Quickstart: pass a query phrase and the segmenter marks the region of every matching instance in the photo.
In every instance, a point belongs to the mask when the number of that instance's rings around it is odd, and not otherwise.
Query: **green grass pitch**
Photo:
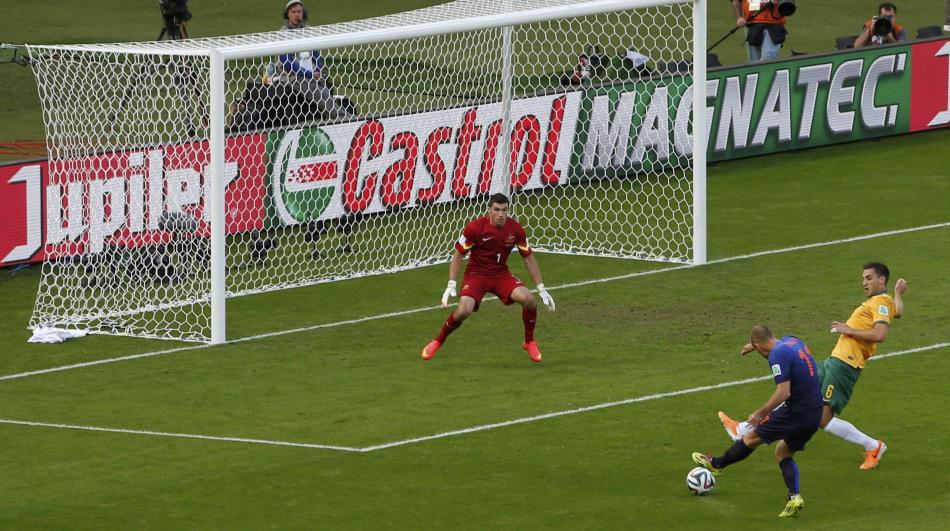
[[[491,300],[450,339],[433,361],[421,362],[418,354],[448,313],[436,308],[447,275],[445,265],[230,300],[228,344],[216,347],[161,341],[95,336],[58,345],[28,345],[26,327],[39,278],[36,268],[0,274],[0,529],[757,529],[793,526],[797,529],[945,529],[950,513],[950,480],[942,469],[946,456],[950,332],[950,173],[945,162],[950,130],[717,164],[709,167],[709,265],[694,268],[616,259],[539,255],[539,261],[559,310],[540,313],[537,335],[546,360],[536,366],[520,348],[520,312]],[[692,451],[723,451],[728,443],[715,415],[719,409],[741,418],[764,402],[773,389],[768,380],[697,390],[768,375],[762,359],[737,355],[751,325],[762,322],[805,339],[819,360],[828,355],[835,341],[828,324],[847,317],[862,300],[860,265],[878,259],[910,283],[905,312],[862,377],[844,417],[890,446],[878,470],[859,471],[860,448],[820,432],[798,457],[807,507],[794,522],[779,521],[785,486],[767,446],[725,472],[711,496],[691,497],[683,483]],[[79,41],[151,38],[158,11],[150,4],[129,10],[149,31],[137,37],[114,20],[64,25],[65,13],[57,12],[42,39],[51,42],[68,27]],[[259,8],[244,2],[209,4],[195,0],[193,34],[215,14],[246,18],[243,24],[213,26],[216,34],[259,30]],[[378,2],[363,5],[375,14],[411,7]],[[126,3],[105,1],[103,8],[123,12]],[[124,431],[65,429],[62,424]],[[13,424],[8,421],[56,424],[60,427]],[[515,258],[515,274],[526,274]]]
[[[713,495],[698,500],[687,493],[684,480],[692,450],[722,451],[727,443],[714,413],[720,408],[741,417],[770,395],[771,385],[764,381],[583,411],[414,442],[433,435],[762,376],[767,369],[761,360],[737,356],[751,324],[766,322],[780,332],[800,334],[822,359],[834,345],[828,323],[846,317],[861,300],[860,263],[880,259],[910,281],[906,317],[898,322],[880,354],[946,345],[871,362],[844,417],[891,446],[878,471],[862,472],[858,447],[819,433],[799,459],[807,507],[796,525],[814,528],[940,529],[948,513],[947,479],[940,473],[946,427],[939,419],[947,405],[946,287],[950,268],[950,228],[944,226],[793,250],[789,248],[948,222],[950,182],[936,154],[950,139],[946,131],[723,164],[710,168],[710,265],[694,268],[607,259],[545,255],[539,257],[559,310],[540,314],[538,335],[546,361],[534,366],[521,349],[518,311],[490,301],[426,364],[417,353],[437,330],[447,311],[434,308],[445,280],[444,266],[232,300],[229,338],[238,339],[301,328],[310,330],[249,339],[210,349],[175,343],[96,336],[56,346],[27,345],[25,329],[37,278],[34,270],[7,277],[0,286],[4,321],[0,349],[0,419],[364,449],[360,452],[230,441],[0,424],[3,442],[0,528],[286,528],[698,528],[754,528],[775,523],[785,488],[767,447],[725,473]],[[50,368],[181,348],[176,352],[28,376],[8,377]],[[888,164],[902,159],[899,179]],[[389,313],[395,316],[343,323]]]

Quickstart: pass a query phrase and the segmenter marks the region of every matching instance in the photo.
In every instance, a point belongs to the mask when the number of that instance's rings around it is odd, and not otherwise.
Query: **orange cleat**
[[[537,341],[532,341],[523,343],[522,347],[529,352],[531,358],[533,362],[540,363],[542,360],[542,355],[536,342]]]
[[[718,415],[720,420],[729,438],[734,442],[743,438],[738,433],[738,422],[730,418],[723,412],[719,410]]]
[[[433,339],[424,348],[421,353],[422,359],[427,361],[433,358],[442,345],[437,340]]]
[[[876,468],[881,458],[887,450],[887,446],[884,442],[879,440],[876,448],[865,452],[865,459],[859,468],[865,470]]]

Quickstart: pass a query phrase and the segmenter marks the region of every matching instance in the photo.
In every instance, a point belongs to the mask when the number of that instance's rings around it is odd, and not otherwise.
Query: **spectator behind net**
[[[561,82],[562,85],[580,85],[591,80],[593,73],[590,58],[585,54],[581,54],[575,67],[573,73],[566,74],[562,77]]]
[[[329,81],[324,74],[324,61],[319,49],[292,54],[280,54],[278,68],[282,69],[279,76],[280,81],[287,83],[315,104],[321,113],[332,119],[350,115],[349,110],[334,98]],[[280,31],[294,31],[305,27],[308,15],[303,2],[299,0],[289,0],[286,5],[282,16],[286,20]]]
[[[603,75],[608,59],[602,52],[600,46],[588,46],[583,54],[579,55],[573,73],[565,74],[561,79],[561,85],[580,85],[586,81],[590,81],[594,78],[600,77]]]

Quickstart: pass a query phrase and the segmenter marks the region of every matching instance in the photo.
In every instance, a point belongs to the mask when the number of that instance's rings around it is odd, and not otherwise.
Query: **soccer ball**
[[[686,484],[691,493],[698,496],[707,495],[715,486],[715,479],[712,473],[708,470],[702,467],[695,467],[688,472],[686,479]]]

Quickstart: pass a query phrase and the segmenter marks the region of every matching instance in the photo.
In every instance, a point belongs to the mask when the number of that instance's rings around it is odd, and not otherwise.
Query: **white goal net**
[[[692,116],[694,100],[705,102],[705,89],[693,93],[693,76],[705,80],[705,66],[692,59],[703,51],[705,6],[703,2],[519,0],[462,0],[420,10],[367,20],[242,36],[147,43],[30,47],[46,124],[50,169],[47,183],[46,258],[31,325],[82,328],[92,332],[212,342],[223,340],[223,298],[445,263],[464,223],[484,213],[487,195],[498,192],[511,195],[514,216],[529,229],[532,245],[539,251],[678,262],[705,261],[704,152],[693,153],[696,138],[705,146],[705,112]]]

